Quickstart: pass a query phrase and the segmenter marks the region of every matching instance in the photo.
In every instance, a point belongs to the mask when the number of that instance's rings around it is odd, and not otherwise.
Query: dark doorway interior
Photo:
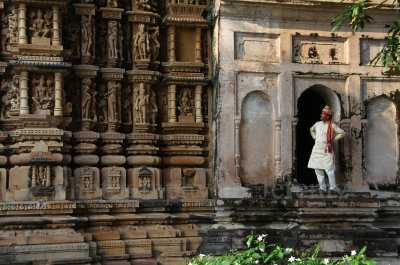
[[[298,101],[298,122],[296,130],[296,148],[297,170],[297,179],[300,184],[313,185],[318,183],[313,169],[307,168],[308,162],[314,143],[314,141],[310,134],[310,129],[314,124],[316,122],[320,120],[320,115],[323,108],[326,105],[324,99],[318,94],[310,89],[308,89],[301,95]]]

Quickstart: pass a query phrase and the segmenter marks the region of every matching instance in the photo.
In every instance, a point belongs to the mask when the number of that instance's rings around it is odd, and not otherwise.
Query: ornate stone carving
[[[107,116],[108,110],[107,112],[108,106],[108,100],[107,93],[105,88],[105,84],[101,84],[97,87],[99,87],[97,96],[97,100],[96,104],[97,108],[97,115],[98,121],[105,122],[108,120],[108,114]]]
[[[146,32],[146,29],[144,24],[139,24],[139,30],[136,34],[134,38],[133,55],[134,53],[135,59],[136,60],[149,60],[150,54],[150,38],[149,33]]]
[[[118,120],[117,105],[117,82],[115,81],[108,81],[107,87],[108,91],[107,93],[108,99],[108,121],[116,121]]]
[[[134,0],[134,4],[135,4],[137,8],[149,11],[156,11],[157,9],[157,1],[155,0]]]
[[[20,105],[19,87],[18,78],[14,78],[14,81],[10,82],[7,81],[7,79],[3,79],[1,83],[0,91],[6,94],[1,97],[1,120],[7,119],[11,117],[11,116],[15,116],[19,114],[19,103]]]
[[[146,92],[146,88],[144,83],[140,83],[140,86],[135,88],[135,102],[136,120],[135,118],[136,123],[146,123],[147,121],[149,106],[149,96]]]
[[[117,58],[118,56],[118,25],[117,21],[108,21],[108,56],[112,58]]]
[[[28,29],[31,37],[31,40],[32,44],[50,44],[50,40],[52,24],[52,13],[50,9],[46,9],[44,13],[44,15],[42,9],[38,9],[34,10],[32,9],[29,13],[29,25]]]
[[[38,114],[42,114],[49,115],[52,113],[54,105],[54,82],[50,76],[49,76],[46,81],[44,73],[40,75],[37,75],[32,78],[33,95],[32,98],[33,104],[32,108],[34,113]]]
[[[192,90],[189,88],[182,88],[179,94],[179,103],[178,107],[179,113],[179,119],[183,121],[194,121],[195,110],[194,105],[194,98]],[[186,119],[182,117],[187,116]]]
[[[92,48],[94,41],[94,31],[93,33],[94,28],[94,24],[93,20],[92,15],[82,15],[81,20],[81,38],[82,44],[81,51],[82,55],[84,55],[88,56],[93,55],[92,52],[93,48]]]
[[[82,79],[82,112],[81,110],[82,115],[82,119],[90,119],[91,117],[91,109],[92,95],[91,93],[93,82],[90,77],[86,77]]]
[[[157,61],[158,57],[159,57],[159,53],[160,45],[158,38],[159,38],[159,27],[155,27],[154,30],[154,31],[151,35],[151,57],[153,61]]]

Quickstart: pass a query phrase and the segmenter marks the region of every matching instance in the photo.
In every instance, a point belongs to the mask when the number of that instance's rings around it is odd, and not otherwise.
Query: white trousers
[[[334,169],[328,170],[319,169],[315,169],[315,171],[318,181],[320,189],[326,191],[327,187],[326,186],[325,180],[325,176],[324,172],[326,172],[328,176],[330,189],[336,189],[335,171]]]

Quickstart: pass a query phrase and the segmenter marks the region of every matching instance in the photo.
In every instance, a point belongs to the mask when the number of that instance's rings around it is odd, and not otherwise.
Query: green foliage
[[[368,11],[373,8],[378,8],[384,4],[389,0],[384,0],[378,4],[373,4],[372,0],[353,0],[353,3],[346,3],[346,8],[344,12],[335,16],[332,21],[333,24],[332,31],[337,31],[341,29],[341,27],[347,23],[353,31],[363,30],[366,24],[372,22],[373,18],[368,15]],[[375,66],[380,62],[380,63],[391,70],[387,73],[395,72],[400,69],[400,29],[399,20],[394,20],[387,33],[387,41],[382,48],[372,60],[371,64]],[[399,12],[400,16],[399,5],[399,0],[393,0],[391,7]],[[340,1],[343,5],[344,0]]]
[[[376,265],[376,262],[365,258],[364,253],[367,247],[364,247],[357,255],[356,251],[352,251],[350,256],[345,256],[340,260],[332,260],[328,258],[320,258],[319,253],[321,249],[320,245],[317,246],[313,253],[296,252],[290,248],[283,248],[275,244],[268,244],[266,238],[267,235],[259,235],[257,236],[253,235],[248,236],[246,243],[249,248],[245,251],[240,252],[236,250],[231,250],[230,253],[219,257],[214,257],[210,255],[200,255],[189,263],[189,265],[252,265],[256,264],[281,265],[289,264],[296,265],[362,265]]]

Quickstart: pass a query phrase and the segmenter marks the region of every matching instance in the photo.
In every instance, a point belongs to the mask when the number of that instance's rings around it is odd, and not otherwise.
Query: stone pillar
[[[167,39],[168,45],[168,61],[170,62],[174,62],[176,61],[175,50],[175,27],[172,27],[172,26],[168,28],[168,41]]]
[[[56,72],[55,75],[55,99],[54,116],[63,116],[62,96],[63,84],[63,74],[60,72]]]
[[[235,168],[235,183],[240,183],[240,159],[241,155],[240,150],[240,125],[241,121],[240,119],[236,119],[235,121],[234,119],[235,132],[234,130],[235,135],[234,140],[234,146]]]
[[[177,122],[176,109],[176,85],[169,85],[168,88],[168,110],[169,108],[168,115],[168,121],[171,122]]]
[[[28,94],[28,72],[26,71],[22,71],[20,77],[20,115],[23,114],[29,114],[29,110],[28,99],[29,99]]]
[[[202,86],[199,85],[195,87],[195,112],[196,114],[195,119],[196,123],[201,123],[203,122],[202,107]]]
[[[275,120],[275,175],[276,177],[280,177],[281,175],[281,120]]]
[[[28,43],[27,38],[26,16],[26,9],[27,11],[26,4],[24,3],[19,3],[18,25],[19,35],[19,44],[26,44]]]
[[[196,28],[195,46],[195,62],[197,63],[201,63],[202,61],[201,52],[202,48],[201,41],[201,28],[198,27],[199,28]]]
[[[52,45],[62,45],[61,23],[60,9],[58,6],[53,6],[53,34]]]

